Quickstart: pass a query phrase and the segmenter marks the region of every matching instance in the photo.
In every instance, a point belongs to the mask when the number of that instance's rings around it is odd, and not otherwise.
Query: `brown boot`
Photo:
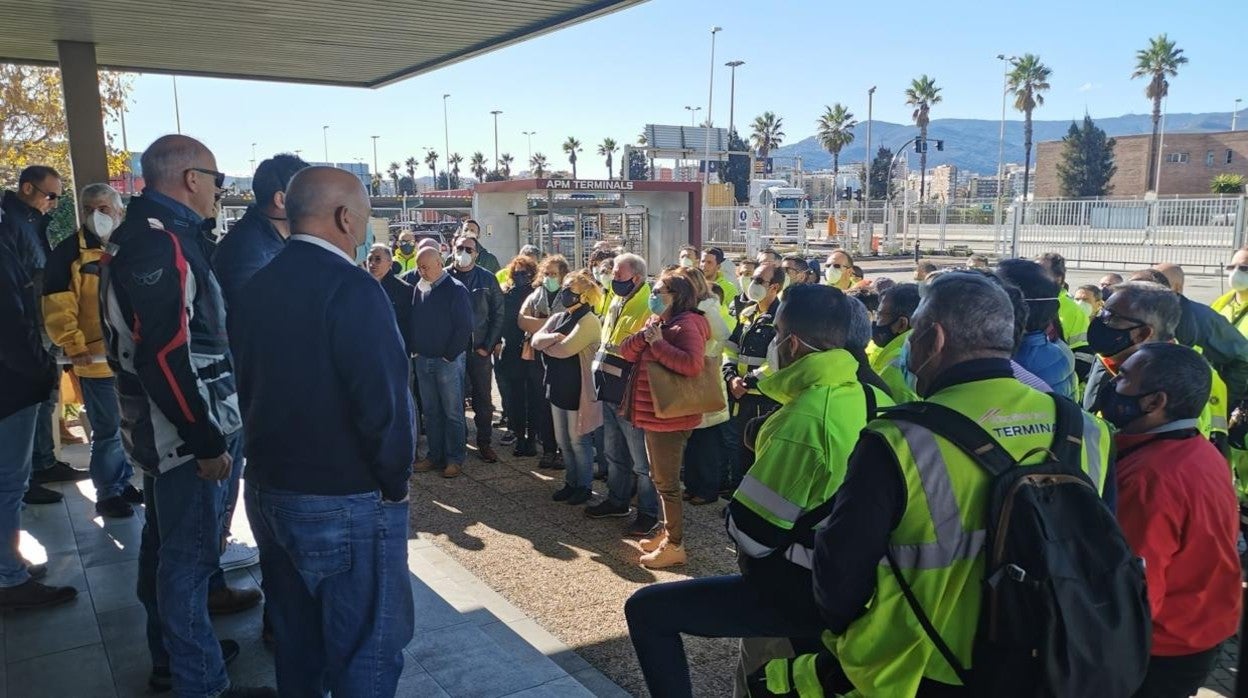
[[[435,464],[427,458],[422,458],[412,465],[413,472],[420,473],[431,471],[435,469]]]
[[[218,590],[210,591],[208,597],[208,608],[210,615],[228,615],[243,612],[251,609],[258,605],[263,597],[260,589],[250,588],[237,588],[225,587]]]
[[[484,463],[498,463],[498,456],[497,454],[490,444],[482,444],[478,446],[478,456]]]
[[[461,475],[461,467],[455,463],[448,463],[441,473],[441,476],[446,479],[451,479]]]
[[[643,556],[640,559],[640,564],[648,569],[659,569],[686,564],[687,558],[684,546],[666,542],[660,548]]]
[[[639,548],[645,553],[651,553],[660,548],[668,540],[668,535],[665,528],[659,528],[654,531],[652,536],[640,540],[638,544]]]

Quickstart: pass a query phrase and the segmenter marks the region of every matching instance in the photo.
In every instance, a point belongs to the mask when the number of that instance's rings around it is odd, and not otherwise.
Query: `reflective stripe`
[[[739,352],[740,346],[737,342],[729,341],[725,341],[724,345],[726,350],[735,352]]]
[[[735,523],[735,521],[730,514],[727,518],[727,531],[729,535],[737,544],[741,551],[750,558],[761,559],[773,553],[775,549],[760,543],[740,530]]]
[[[947,567],[956,561],[976,558],[983,549],[986,539],[986,530],[980,529],[968,532],[963,529],[960,510],[952,489],[948,471],[934,434],[925,428],[909,422],[897,421],[893,425],[898,428],[910,449],[924,492],[936,535],[935,542],[903,545],[891,545],[890,550],[901,567],[911,569],[934,569]],[[887,560],[882,559],[879,564],[888,565]]]
[[[1075,355],[1076,363],[1085,363],[1089,365],[1093,364],[1094,356],[1084,353],[1080,353]]]
[[[1216,430],[1222,430],[1224,431],[1228,429],[1228,422],[1226,418],[1222,416],[1212,416],[1210,422],[1211,429]]]
[[[1087,463],[1087,473],[1098,491],[1102,490],[1101,475],[1102,464],[1100,454],[1100,448],[1101,434],[1099,425],[1095,418],[1085,412],[1083,415],[1084,429],[1083,441]]]
[[[1067,341],[1068,345],[1072,345],[1082,343],[1087,344],[1087,333],[1083,332],[1069,336]]]
[[[605,373],[617,377],[623,377],[623,372],[620,368],[595,360],[591,365],[591,370]]]
[[[747,497],[753,502],[766,510],[778,519],[791,523],[796,521],[802,514],[801,507],[789,501],[756,478],[747,474],[738,487],[737,491]]]
[[[795,543],[786,550],[784,555],[785,559],[803,568],[813,570],[813,556],[814,552],[811,548]]]
[[[766,357],[755,357],[742,355],[737,358],[737,362],[749,367],[760,367],[766,365]]]

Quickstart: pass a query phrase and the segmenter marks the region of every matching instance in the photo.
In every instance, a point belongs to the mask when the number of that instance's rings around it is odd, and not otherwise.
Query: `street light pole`
[[[1234,101],[1234,109],[1232,113],[1231,126],[1231,131],[1235,131],[1236,129],[1238,112],[1240,103],[1242,102],[1242,98],[1236,98]]]
[[[175,74],[172,78],[172,83],[175,112],[175,121],[177,133],[181,135],[180,114],[180,108],[176,76]]]
[[[526,136],[528,150],[529,166],[532,167],[532,162],[533,154],[532,156],[531,136],[536,134],[536,131],[523,131],[522,134]]]
[[[256,142],[251,142],[251,168],[254,174],[256,166]]]
[[[323,137],[324,157],[326,164],[332,166],[329,160],[328,151],[327,137],[328,125],[323,125]]]
[[[999,152],[997,176],[997,186],[995,212],[995,217],[997,221],[997,228],[996,235],[997,241],[996,250],[999,255],[1004,247],[1004,218],[1003,201],[1004,179],[1004,134],[1007,104],[1009,67],[1016,59],[1015,55],[1007,57],[1003,54],[998,54],[997,59],[1007,63],[1007,67],[1003,73],[1002,104],[999,134]]]
[[[866,209],[869,213],[871,198],[871,167],[873,160],[871,148],[872,136],[873,104],[873,96],[877,86],[871,86],[868,91],[868,113],[866,147],[866,156],[864,170],[865,175],[864,192],[864,197]]]
[[[726,67],[730,67],[731,71],[730,86],[730,111],[729,134],[735,131],[735,69],[745,63],[743,60],[734,60],[725,64]]]
[[[448,176],[447,180],[448,190],[451,188],[450,165],[449,132],[449,126],[447,106],[447,100],[451,95],[445,92],[442,96],[443,100],[444,116],[444,157],[447,159],[444,161]],[[436,175],[435,177],[435,186],[436,184]]]
[[[696,112],[701,110],[701,107],[695,107],[686,105],[684,108],[690,111],[691,127],[696,126],[695,122],[695,118]]]
[[[377,142],[380,136],[374,135],[371,136],[373,148],[373,152],[374,158],[373,166],[374,174],[379,175],[378,159],[377,150]]]
[[[494,118],[494,148],[495,170],[499,171],[498,142],[498,116],[503,112],[500,110],[492,110],[491,113]]]
[[[711,129],[713,125],[712,118],[715,53],[716,34],[723,30],[718,25],[711,28],[711,50],[709,76],[707,118],[704,133],[705,143],[703,165],[703,185],[709,184],[710,156],[710,147]],[[706,229],[705,213],[707,193],[703,191],[703,228]]]

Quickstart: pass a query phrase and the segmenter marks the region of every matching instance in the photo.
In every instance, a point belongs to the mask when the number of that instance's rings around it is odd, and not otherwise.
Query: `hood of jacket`
[[[830,386],[857,382],[858,361],[844,349],[834,349],[804,355],[788,366],[759,380],[758,387],[761,392],[782,405],[788,404],[804,391],[817,386]]]

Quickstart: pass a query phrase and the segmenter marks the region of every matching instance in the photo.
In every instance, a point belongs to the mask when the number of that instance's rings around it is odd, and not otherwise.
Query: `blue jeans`
[[[44,470],[56,464],[55,445],[52,433],[52,419],[59,404],[59,390],[53,390],[48,399],[38,405],[38,413],[32,450],[32,470]]]
[[[608,463],[608,499],[614,504],[628,506],[636,487],[639,513],[658,518],[659,508],[657,492],[651,479],[649,465],[644,442],[644,432],[618,415],[618,406],[611,403],[603,403],[605,453]]]
[[[79,377],[86,409],[91,428],[91,453],[89,469],[96,490],[97,502],[121,495],[133,474],[133,468],[126,459],[122,446],[120,432],[120,414],[115,377],[95,378]]]
[[[222,507],[221,520],[221,539],[228,539],[231,532],[232,517],[237,505],[240,483],[245,461],[243,450],[244,439],[241,427],[230,438],[227,445],[232,461],[232,469],[229,477],[226,481],[227,489]],[[209,592],[218,592],[228,587],[223,570],[218,567],[209,580]]]
[[[447,463],[462,464],[466,457],[466,420],[464,408],[465,355],[461,353],[454,361],[447,361],[440,357],[417,357],[414,362],[420,394],[427,439],[427,458],[440,468]]]
[[[588,489],[592,486],[593,474],[593,446],[591,434],[578,435],[577,430],[578,410],[566,410],[550,405],[556,439],[564,454],[565,474],[565,484],[570,487]]]
[[[407,564],[408,504],[383,501],[378,492],[336,496],[316,496],[249,486],[245,494],[247,510],[260,549],[263,584],[276,641],[275,660],[277,687],[283,696],[324,696],[328,690],[336,697],[394,696],[404,662],[403,650],[414,633],[414,607]]]
[[[154,667],[168,667],[171,672],[174,692],[180,697],[214,696],[229,686],[222,655],[209,618],[207,606],[209,579],[218,569],[221,540],[221,520],[230,481],[208,481],[199,477],[196,463],[192,460],[155,477],[144,475],[144,492],[146,519],[141,537],[137,593],[147,612],[147,639]],[[227,438],[228,447],[234,446],[233,436]]]
[[[31,453],[40,405],[36,404],[24,408],[11,415],[0,420],[0,534],[3,538],[0,548],[0,589],[21,585],[30,578],[19,551],[20,523],[23,496],[27,488],[32,466]]]

